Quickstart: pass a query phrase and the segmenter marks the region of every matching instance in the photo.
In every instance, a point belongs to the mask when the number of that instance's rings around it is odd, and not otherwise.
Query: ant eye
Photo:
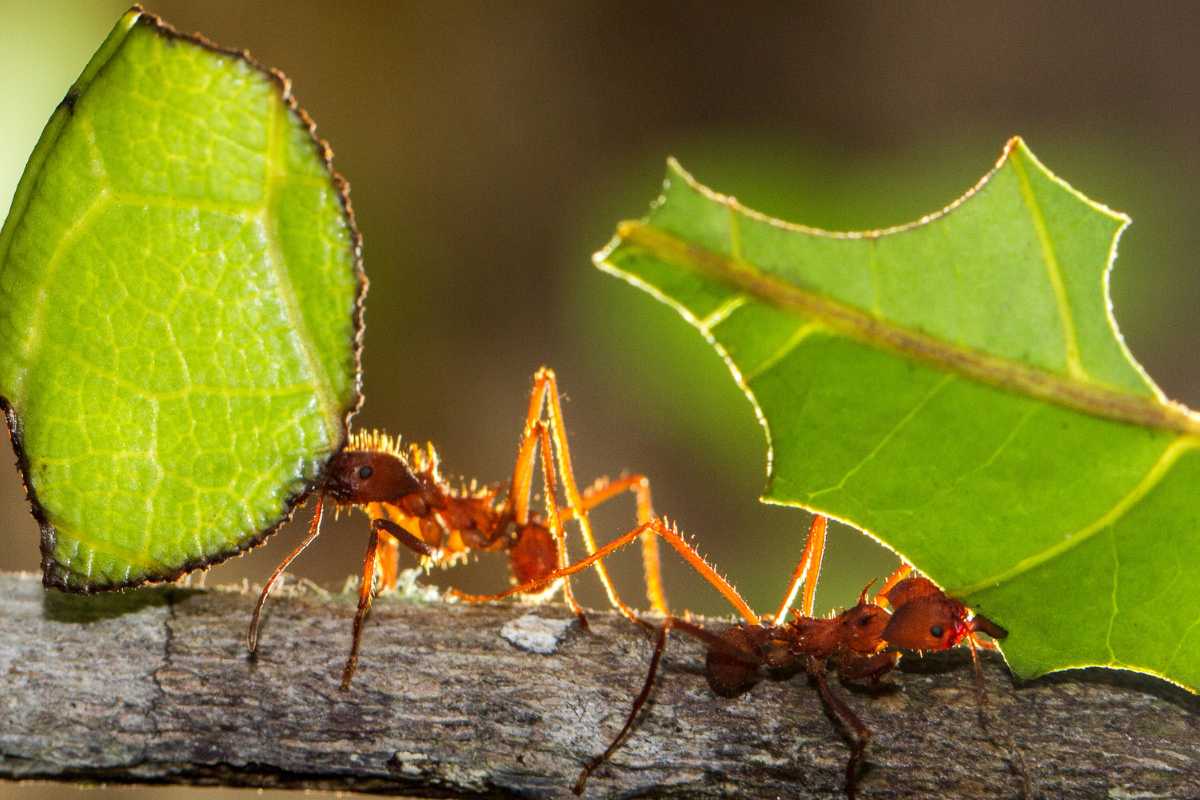
[[[943,634],[943,630],[942,626],[938,625],[931,626],[930,632],[931,636],[935,638],[941,638]]]
[[[373,474],[373,468],[368,465],[363,465],[358,471],[358,478],[361,480],[367,480],[371,478]]]
[[[871,621],[870,617],[863,617],[859,619],[859,625],[864,627],[870,625]]]

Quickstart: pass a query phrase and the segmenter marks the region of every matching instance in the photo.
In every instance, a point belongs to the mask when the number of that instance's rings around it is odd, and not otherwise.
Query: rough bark
[[[34,575],[0,575],[0,778],[326,788],[440,797],[567,797],[582,762],[602,750],[620,726],[645,673],[651,639],[612,614],[593,614],[590,634],[580,630],[562,606],[468,606],[381,597],[368,623],[360,671],[349,693],[337,688],[354,606],[351,597],[295,593],[272,601],[257,662],[246,659],[243,641],[253,597],[237,591],[166,588],[88,598],[43,591]],[[1022,782],[1014,765],[1021,761],[1039,797],[1200,797],[1200,705],[1195,697],[1152,679],[1124,673],[1084,672],[1016,686],[997,657],[986,658],[988,725],[981,724],[968,655],[960,652],[907,661],[886,692],[837,689],[874,733],[860,786],[862,798],[1020,796]],[[735,701],[716,698],[705,684],[701,646],[678,634],[672,639],[661,678],[639,725],[611,762],[592,777],[587,797],[841,797],[847,744],[804,679],[763,683]]]

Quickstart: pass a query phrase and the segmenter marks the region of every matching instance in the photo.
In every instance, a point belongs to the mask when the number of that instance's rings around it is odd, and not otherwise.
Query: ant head
[[[883,638],[892,646],[914,650],[937,650],[950,648],[969,638],[974,642],[975,631],[981,631],[996,639],[1007,637],[1007,631],[986,617],[976,614],[968,620],[969,610],[959,601],[946,595],[936,584],[922,576],[899,581],[885,596],[895,610],[883,634]]]
[[[354,450],[345,450],[333,457],[326,474],[325,493],[337,503],[345,505],[359,505],[374,502],[395,502],[400,498],[419,491],[423,488],[420,480],[409,467],[405,460],[389,452]]]
[[[961,603],[946,596],[939,591],[938,595],[919,597],[896,608],[883,632],[883,638],[889,645],[910,650],[944,650],[954,646],[973,632],[972,623],[968,622],[966,609]]]
[[[855,652],[871,654],[881,649],[883,633],[892,617],[882,606],[860,599],[859,603],[843,612],[837,617],[841,633],[841,638],[844,645]]]

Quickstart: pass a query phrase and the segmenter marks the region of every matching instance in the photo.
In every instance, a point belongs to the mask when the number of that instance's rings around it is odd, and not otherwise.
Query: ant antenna
[[[973,629],[966,637],[973,664],[978,716],[983,730],[989,734],[1000,738],[1000,744],[1004,756],[1016,773],[1021,782],[1021,798],[1027,800],[1035,796],[1032,779],[1022,753],[1006,730],[998,730],[991,725],[987,696],[981,661],[978,651],[980,644],[977,638],[978,634]]]

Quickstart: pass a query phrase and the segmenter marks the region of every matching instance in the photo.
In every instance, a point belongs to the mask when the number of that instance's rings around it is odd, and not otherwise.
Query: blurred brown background
[[[1116,312],[1130,346],[1171,397],[1200,406],[1200,363],[1195,359],[1200,278],[1193,261],[1200,242],[1199,148],[1200,6],[1181,4],[1135,15],[1125,4],[872,4],[553,3],[161,2],[149,7],[183,30],[198,31],[289,73],[297,96],[336,151],[336,166],[350,179],[371,281],[365,361],[367,403],[357,422],[439,445],[449,472],[493,482],[509,475],[532,372],[543,362],[558,370],[579,478],[630,468],[652,476],[657,510],[679,520],[758,608],[774,604],[800,549],[806,514],[759,505],[766,445],[751,411],[717,356],[674,312],[590,266],[619,219],[641,215],[656,193],[666,155],[674,154],[703,181],[771,214],[840,230],[902,223],[949,203],[990,168],[1008,135],[1022,133],[1043,162],[1089,195],[1133,215],[1112,281]],[[6,209],[21,169],[48,115],[123,9],[124,2],[0,1],[0,209]],[[890,554],[847,528],[833,531],[823,583],[824,606],[847,604],[865,581],[892,568]],[[0,469],[0,569],[37,569],[37,538],[14,471]],[[330,526],[296,571],[337,586],[360,560],[366,529],[359,516]],[[209,582],[263,579],[300,534],[295,523],[258,552],[212,570]],[[666,579],[675,605],[726,614],[720,602],[672,559]],[[505,561],[485,556],[479,563],[432,576],[436,582],[480,589],[505,585]],[[598,518],[603,536],[625,531],[633,521],[631,502]],[[624,585],[637,598],[636,554],[629,553]],[[595,606],[603,597],[589,578],[583,598]]]

